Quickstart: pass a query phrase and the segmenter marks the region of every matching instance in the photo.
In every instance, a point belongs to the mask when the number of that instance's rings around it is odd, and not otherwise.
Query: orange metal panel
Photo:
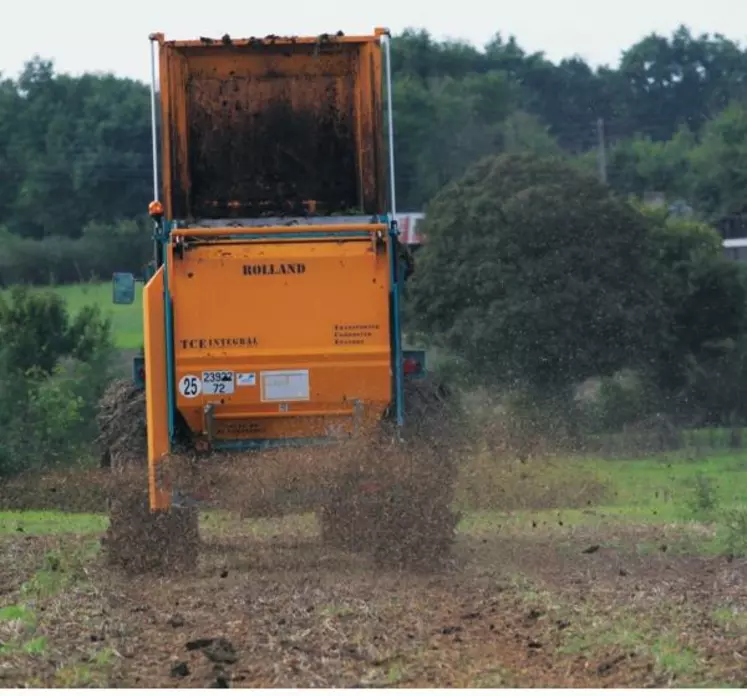
[[[209,238],[213,237],[218,238],[240,234],[249,234],[256,233],[257,235],[278,234],[296,235],[307,232],[322,233],[347,232],[385,232],[389,229],[386,224],[378,223],[369,224],[363,223],[354,223],[352,224],[325,224],[303,225],[283,225],[279,226],[271,225],[260,227],[209,227],[183,229],[179,228],[172,229],[170,233],[172,237],[188,236],[192,237]]]
[[[169,493],[158,488],[157,468],[169,451],[167,391],[167,374],[165,329],[164,286],[164,270],[162,266],[145,286],[143,296],[145,368],[146,374],[146,405],[148,452],[148,475],[150,506],[152,510],[168,509],[170,502]]]
[[[170,270],[174,303],[176,382],[189,375],[201,378],[204,371],[226,371],[247,376],[244,387],[235,383],[231,394],[177,394],[177,406],[194,433],[206,433],[205,405],[213,403],[218,437],[317,437],[351,429],[355,420],[362,427],[379,419],[391,400],[391,354],[389,328],[389,260],[386,248],[377,249],[369,240],[341,241],[332,239],[316,241],[257,242],[231,245],[207,244],[186,250],[183,259],[175,258]],[[271,399],[263,390],[263,373],[281,370],[306,371],[309,391],[305,398]]]
[[[329,215],[354,212],[381,214],[386,206],[382,149],[380,36],[359,37],[300,37],[214,41],[165,41],[159,34],[162,113],[162,153],[166,218],[192,221],[209,218],[248,218],[269,215]]]

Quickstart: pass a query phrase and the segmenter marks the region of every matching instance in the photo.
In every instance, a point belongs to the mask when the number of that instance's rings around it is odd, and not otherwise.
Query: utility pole
[[[607,175],[606,152],[604,125],[604,118],[597,118],[597,125],[598,147],[598,163],[600,180],[603,184],[607,185]]]

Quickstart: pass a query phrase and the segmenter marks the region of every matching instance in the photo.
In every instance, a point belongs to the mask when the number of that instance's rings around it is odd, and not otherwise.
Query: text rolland
[[[302,263],[283,263],[277,264],[272,263],[268,264],[247,264],[243,265],[243,275],[247,276],[282,275],[300,275],[305,273],[307,267]]]

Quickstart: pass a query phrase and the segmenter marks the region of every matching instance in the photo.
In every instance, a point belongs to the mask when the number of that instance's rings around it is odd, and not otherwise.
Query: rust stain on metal
[[[384,210],[381,104],[381,67],[378,37],[344,37],[339,34],[320,37],[277,37],[211,40],[161,43],[161,68],[165,199],[167,216],[178,219],[249,217],[340,213],[353,210],[374,214]]]

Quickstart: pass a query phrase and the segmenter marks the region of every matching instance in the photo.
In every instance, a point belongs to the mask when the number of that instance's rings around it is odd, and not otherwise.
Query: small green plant
[[[36,636],[25,643],[22,647],[23,652],[29,655],[41,655],[46,651],[47,645],[47,636]]]
[[[711,615],[712,621],[724,630],[726,635],[738,637],[744,634],[747,629],[747,614],[736,606],[724,606],[714,609]]]
[[[24,605],[11,605],[6,607],[0,608],[0,622],[12,622],[16,621],[29,626],[34,626],[36,623],[36,617],[33,611]]]
[[[712,478],[705,475],[701,472],[698,472],[689,487],[690,494],[686,502],[686,506],[691,519],[702,521],[714,521],[719,505],[717,490]]]
[[[23,652],[30,655],[37,655],[43,653],[46,648],[46,638],[42,636],[34,636],[37,625],[37,618],[34,612],[25,605],[18,604],[0,608],[0,655],[8,655],[18,652]]]
[[[54,678],[56,685],[61,688],[87,688],[92,687],[105,688],[110,686],[110,672],[116,656],[115,651],[110,648],[105,648],[91,654],[82,661],[62,666],[56,672]]]
[[[664,636],[654,642],[649,649],[656,662],[657,671],[674,678],[690,675],[696,671],[698,664],[698,656],[690,649],[681,645],[672,636]]]
[[[736,556],[742,557],[747,556],[747,508],[736,508],[725,512],[723,516],[724,544],[726,552]]]
[[[389,667],[386,678],[387,684],[392,686],[402,681],[405,677],[405,673],[401,663],[397,662]]]
[[[73,549],[59,549],[46,552],[42,565],[32,577],[21,586],[22,596],[39,599],[54,596],[75,582],[85,578],[85,565],[99,552],[99,542],[92,542],[82,547]]]

